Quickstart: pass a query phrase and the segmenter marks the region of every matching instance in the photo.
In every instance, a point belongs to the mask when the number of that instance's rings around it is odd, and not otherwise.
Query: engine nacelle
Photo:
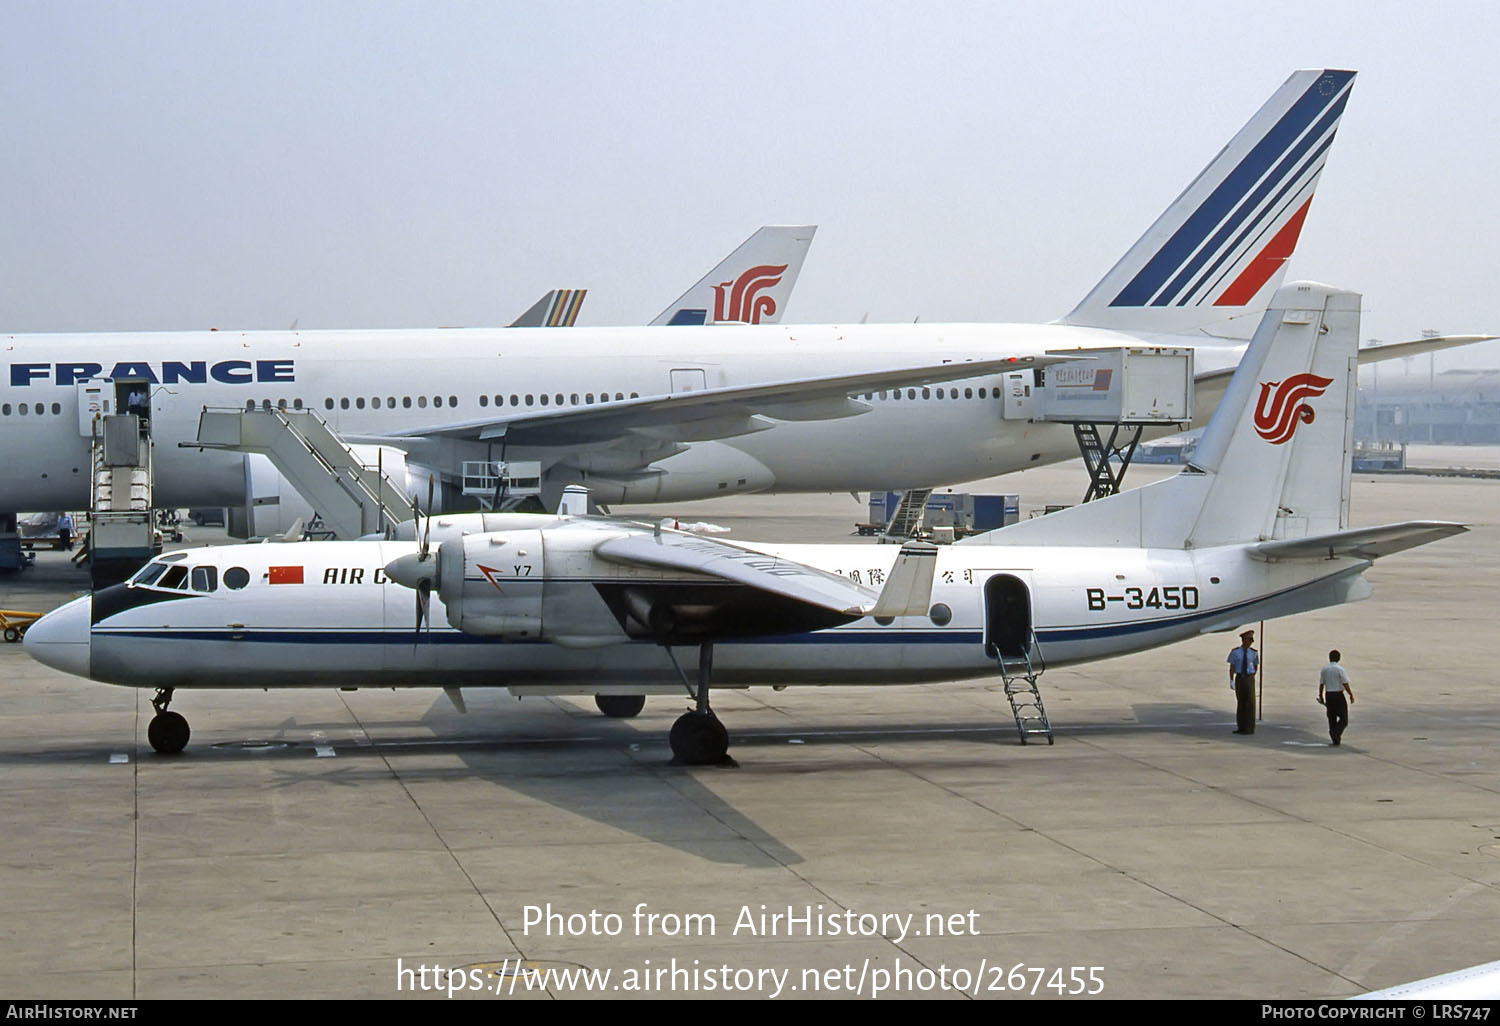
[[[451,626],[468,634],[524,640],[542,639],[545,592],[547,580],[544,538],[541,530],[524,530],[465,537],[445,541],[438,549],[438,591]]]
[[[436,551],[436,590],[451,626],[468,634],[512,640],[542,640],[569,647],[595,647],[628,641],[631,637],[594,585],[601,579],[624,576],[660,577],[656,571],[630,569],[606,563],[592,553],[601,533],[593,530],[551,529],[568,519],[527,515],[487,514],[486,519],[530,517],[530,529],[510,529],[492,533],[447,538]]]

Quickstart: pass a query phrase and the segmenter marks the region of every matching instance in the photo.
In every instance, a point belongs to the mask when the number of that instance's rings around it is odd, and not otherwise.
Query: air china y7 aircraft
[[[734,544],[643,524],[586,516],[504,513],[427,518],[422,541],[363,541],[233,546],[176,552],[153,559],[130,581],[73,601],[42,618],[24,635],[27,653],[55,668],[108,683],[158,689],[148,739],[159,752],[179,752],[189,739],[187,720],[167,708],[176,688],[444,687],[462,709],[458,687],[505,686],[515,695],[596,694],[607,714],[634,715],[644,693],[686,688],[697,704],[671,728],[671,748],[680,761],[696,764],[723,760],[729,737],[708,703],[711,686],[928,683],[1005,673],[1035,681],[1036,670],[1148,649],[1204,633],[1364,598],[1371,592],[1362,575],[1373,559],[1465,530],[1460,524],[1420,521],[1350,530],[1348,518],[1360,296],[1300,282],[1278,292],[1187,468],[1175,477],[948,546]],[[683,672],[673,647],[697,650],[697,684]]]
[[[4,337],[6,369],[0,411],[8,458],[0,464],[0,512],[86,506],[90,418],[79,393],[92,381],[147,382],[156,450],[157,505],[242,507],[256,499],[242,454],[190,449],[203,407],[282,406],[315,410],[348,442],[381,447],[379,462],[411,494],[424,495],[433,476],[443,485],[436,509],[463,508],[451,485],[465,460],[540,460],[548,509],[568,483],[582,483],[601,504],[676,501],[739,493],[900,489],[971,480],[1077,454],[1068,426],[1031,422],[1033,369],[1047,350],[1150,344],[1221,343],[1199,354],[1200,376],[1222,383],[1284,274],[1352,87],[1354,72],[1323,69],[1294,73],[1080,304],[1056,323],[504,329],[96,334]],[[774,267],[719,288],[712,319],[730,319],[759,304]],[[1385,346],[1380,358],[1411,354],[1411,347]]]

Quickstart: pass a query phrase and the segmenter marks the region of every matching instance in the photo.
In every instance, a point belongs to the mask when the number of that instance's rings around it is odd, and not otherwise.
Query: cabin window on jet
[[[330,410],[334,409],[334,400],[330,397],[324,399],[324,406],[326,410]]]
[[[616,392],[615,397],[616,401],[623,401],[624,397],[623,393]]]
[[[350,408],[350,400],[346,397],[340,397],[339,404],[341,409],[346,410]]]
[[[210,566],[202,566],[191,569],[191,589],[196,592],[214,592],[217,588],[217,568]]]
[[[545,406],[549,405],[550,396],[546,394],[542,394],[539,396],[541,405]]]
[[[916,397],[916,389],[907,389],[906,394],[906,398],[909,400],[914,400]]]
[[[371,402],[372,409],[380,409],[382,406],[382,402],[381,398],[377,396],[378,397],[372,397]]]
[[[555,397],[556,405],[560,406],[564,404],[564,399],[563,395],[559,393]]]
[[[226,587],[233,590],[243,589],[248,584],[250,579],[249,573],[244,567],[232,567],[224,572],[223,580]]]
[[[519,405],[519,396],[516,394],[511,394],[509,401],[509,404],[514,407]]]
[[[534,399],[533,395],[528,394],[524,397],[525,399],[525,405],[529,407],[533,405]]]
[[[937,388],[936,391],[936,397],[941,399],[945,398],[945,388]]]
[[[0,405],[0,414],[6,416],[10,416],[12,411],[11,404],[7,403]]]
[[[577,393],[572,393],[570,397],[570,405],[579,405],[579,397]]]
[[[388,408],[395,409],[397,405],[397,399],[393,396],[388,396],[386,402]]]
[[[925,386],[922,390],[922,396],[923,400],[931,398],[931,390]]]
[[[297,410],[303,410],[303,399],[297,398],[293,400],[293,408]]]
[[[639,398],[639,393],[631,392],[630,394],[630,398],[633,399]]]
[[[974,395],[972,387],[966,387],[964,390],[964,399],[972,399]]]
[[[456,408],[459,404],[458,397],[449,395],[449,406],[452,408]]]
[[[441,396],[433,396],[433,403],[434,407],[441,408],[443,405],[443,400]]]
[[[356,408],[361,410],[365,408],[366,402],[363,397],[357,397],[355,400],[355,404]]]
[[[54,415],[58,415],[62,412],[60,403],[55,402],[51,404],[51,411]]]
[[[18,406],[18,411],[20,415],[27,415],[28,411],[28,406],[24,403],[19,403]]]
[[[427,408],[427,396],[417,396],[417,404],[419,408]]]
[[[489,396],[481,394],[479,398],[479,404],[481,408],[487,407],[489,402]]]
[[[590,405],[594,403],[594,393],[585,393],[585,404]]]
[[[981,399],[985,399],[987,396],[987,388],[981,387],[978,391],[978,397]]]
[[[412,404],[412,400],[410,396],[407,396],[402,398],[402,407],[406,409],[411,408]]]
[[[278,409],[282,410],[286,410],[288,407],[288,402],[285,398],[281,398],[277,400],[277,405]]]

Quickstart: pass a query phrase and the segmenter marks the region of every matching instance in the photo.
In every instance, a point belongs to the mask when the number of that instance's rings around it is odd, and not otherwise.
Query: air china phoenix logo
[[[788,265],[762,265],[751,268],[732,281],[727,281],[715,286],[714,320],[758,324],[766,316],[774,314],[777,308],[774,297],[761,293],[778,285]]]
[[[1302,402],[1322,395],[1333,382],[1333,378],[1327,378],[1307,373],[1292,376],[1281,382],[1261,383],[1261,390],[1254,417],[1256,433],[1274,445],[1283,444],[1291,439],[1299,423],[1312,423],[1315,418],[1313,410]]]

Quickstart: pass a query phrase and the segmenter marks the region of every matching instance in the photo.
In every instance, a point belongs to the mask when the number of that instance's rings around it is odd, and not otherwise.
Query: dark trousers
[[[1325,693],[1326,708],[1330,734],[1333,744],[1341,744],[1341,737],[1349,722],[1349,717],[1346,696],[1341,692]]]
[[[1255,678],[1253,674],[1235,674],[1235,691],[1237,703],[1237,733],[1253,734],[1255,729]]]

